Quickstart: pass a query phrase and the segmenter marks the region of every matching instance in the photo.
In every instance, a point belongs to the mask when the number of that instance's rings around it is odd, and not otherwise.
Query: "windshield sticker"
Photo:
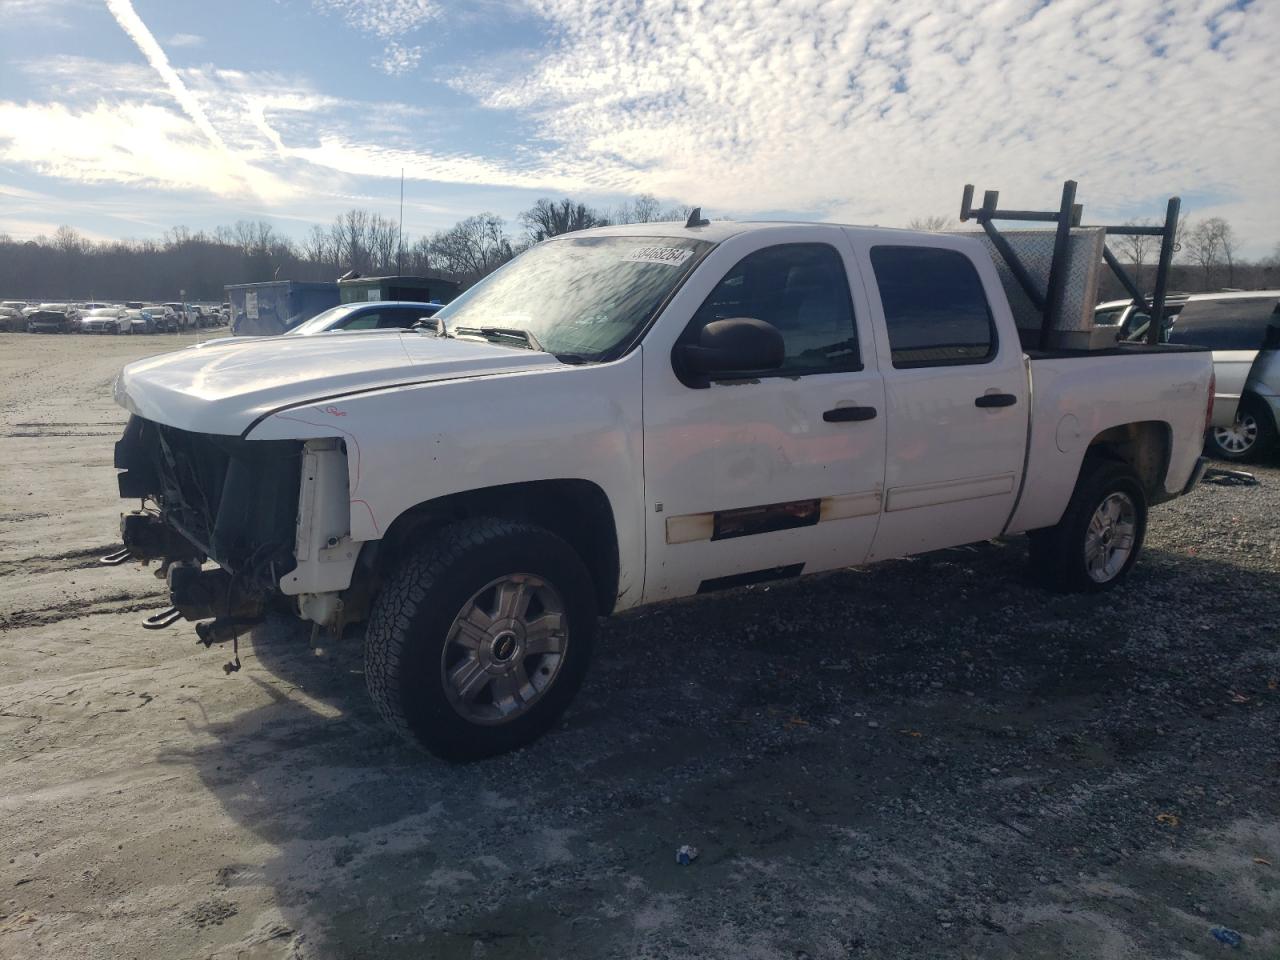
[[[667,246],[651,245],[636,248],[621,259],[625,262],[656,263],[671,266],[679,266],[692,256],[693,250]]]

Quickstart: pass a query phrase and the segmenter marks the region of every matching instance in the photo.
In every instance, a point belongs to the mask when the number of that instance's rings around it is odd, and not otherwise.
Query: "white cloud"
[[[113,183],[201,191],[231,197],[248,194],[241,165],[228,165],[223,151],[210,145],[182,114],[159,104],[129,101],[76,110],[61,104],[35,104],[0,101],[0,160],[53,177],[87,183]],[[282,200],[296,192],[289,184],[264,171],[256,171],[253,178],[258,193]]]
[[[313,0],[313,6],[321,11],[340,15],[351,26],[363,32],[391,41],[422,26],[440,15],[440,5],[434,0]]]
[[[391,76],[397,76],[413,70],[418,66],[423,52],[421,46],[405,46],[392,40],[386,47],[382,55],[373,59],[373,65],[377,68]]]
[[[81,13],[93,7],[99,7],[97,0],[0,0],[0,23],[8,27],[18,26],[24,29],[36,27],[47,29],[66,29],[72,27]]]
[[[912,216],[954,212],[963,182],[1002,189],[1004,201],[1023,206],[1051,205],[1063,178],[1079,178],[1087,220],[1160,213],[1165,195],[1182,192],[1193,215],[1227,214],[1258,253],[1271,249],[1280,215],[1274,168],[1280,142],[1271,115],[1280,87],[1273,54],[1280,45],[1280,20],[1256,3],[1241,10],[1220,0],[1165,0],[1159,8],[1116,0],[942,0],[929,4],[876,0],[528,0],[550,39],[542,49],[487,50],[466,69],[457,66],[461,48],[450,50],[449,83],[493,114],[466,132],[467,149],[450,149],[448,131],[473,118],[425,99],[417,106],[329,97],[298,77],[204,67],[176,70],[126,0],[107,1],[152,68],[62,56],[18,66],[49,93],[44,104],[0,103],[0,160],[87,182],[149,183],[281,209],[305,196],[319,208],[357,187],[357,177],[409,179],[602,197],[644,191],[738,217],[780,209],[864,223],[901,224]],[[311,0],[314,7],[385,43],[388,55],[376,65],[392,74],[422,67],[413,32],[440,16],[470,23],[477,7],[445,11],[432,0]],[[484,149],[482,137],[497,122],[496,138],[517,145]],[[70,143],[56,154],[38,145]]]
[[[399,76],[418,68],[423,52],[422,46],[402,42],[404,38],[441,15],[441,5],[435,0],[312,0],[313,7],[321,12],[339,15],[348,25],[361,32],[375,37],[385,42],[383,53],[370,61],[374,67],[390,76]]]
[[[203,46],[204,38],[198,34],[179,32],[170,36],[166,42],[168,46],[184,48]]]
[[[557,40],[531,71],[502,76],[474,69],[453,82],[459,92],[478,92],[484,105],[534,118],[542,136],[560,146],[548,156],[549,166],[584,176],[599,189],[643,190],[700,203],[714,211],[804,210],[869,222],[900,223],[912,215],[952,211],[965,180],[1004,189],[1007,198],[1025,206],[1050,204],[1067,176],[1080,179],[1087,217],[1141,202],[1158,212],[1158,198],[1177,192],[1221,196],[1226,204],[1244,198],[1242,232],[1273,236],[1280,211],[1273,173],[1280,140],[1271,115],[1280,90],[1273,59],[1280,42],[1280,17],[1259,2],[1241,11],[1204,0],[1169,0],[1158,7],[1114,0],[899,3],[657,0],[530,0]]]

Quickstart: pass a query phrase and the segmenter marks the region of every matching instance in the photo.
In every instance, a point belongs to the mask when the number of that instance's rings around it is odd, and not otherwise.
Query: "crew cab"
[[[367,686],[385,720],[407,738],[448,759],[484,756],[525,744],[552,725],[584,679],[599,616],[693,594],[895,558],[1012,534],[1030,533],[1033,562],[1053,589],[1094,592],[1115,588],[1139,558],[1149,507],[1184,494],[1197,482],[1212,379],[1211,355],[1197,346],[1118,344],[1099,351],[1024,349],[993,259],[973,237],[822,224],[691,221],[612,226],[540,242],[437,312],[435,327],[360,336],[258,337],[134,362],[118,377],[116,399],[133,414],[116,449],[120,494],[143,505],[122,518],[123,556],[163,564],[176,616],[193,620],[206,643],[230,639],[274,609],[335,630],[363,620]]]

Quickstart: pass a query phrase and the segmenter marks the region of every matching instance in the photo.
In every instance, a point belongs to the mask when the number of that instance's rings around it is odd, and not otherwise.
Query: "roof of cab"
[[[603,226],[561,235],[552,239],[592,237],[682,238],[717,243],[747,232],[798,227],[811,227],[829,230],[874,230],[906,236],[930,236],[926,231],[884,227],[874,227],[814,221],[740,221],[718,220],[699,227],[687,227],[683,222],[673,221],[638,223]]]

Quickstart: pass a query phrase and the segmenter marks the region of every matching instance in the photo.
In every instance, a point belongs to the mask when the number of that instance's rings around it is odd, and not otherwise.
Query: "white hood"
[[[259,418],[279,408],[400,384],[489,375],[562,365],[551,354],[469,340],[445,339],[411,331],[370,336],[262,337],[231,338],[219,341],[214,349],[193,347],[128,364],[115,383],[116,402],[141,417],[190,431],[237,436]]]

